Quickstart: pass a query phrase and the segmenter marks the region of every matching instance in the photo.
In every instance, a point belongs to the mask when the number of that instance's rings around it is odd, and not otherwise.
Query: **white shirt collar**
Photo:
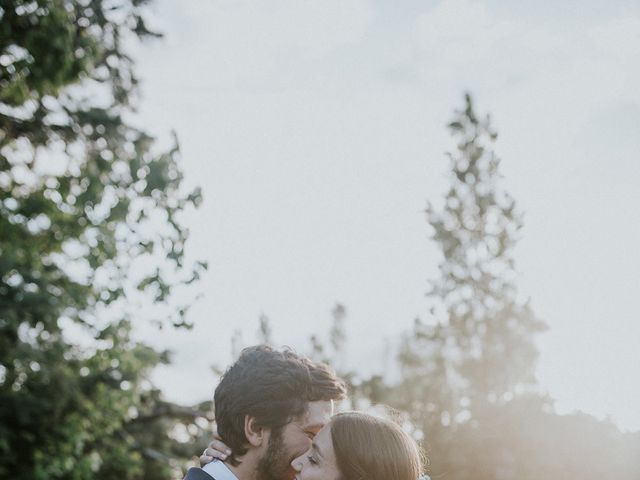
[[[205,466],[202,469],[217,480],[239,480],[228,467],[221,461],[216,459]]]

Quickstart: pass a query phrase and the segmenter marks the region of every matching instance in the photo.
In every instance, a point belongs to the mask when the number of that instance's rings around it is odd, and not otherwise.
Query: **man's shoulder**
[[[184,479],[185,480],[216,480],[212,476],[200,468],[193,467],[189,469]]]

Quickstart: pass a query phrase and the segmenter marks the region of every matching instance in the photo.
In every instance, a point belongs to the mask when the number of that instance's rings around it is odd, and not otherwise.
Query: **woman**
[[[317,434],[309,451],[292,462],[293,468],[297,471],[296,480],[417,480],[421,474],[422,468],[420,451],[414,440],[395,423],[356,411],[336,414],[327,425]]]
[[[309,450],[304,454],[292,461],[291,465],[297,473],[295,480],[418,480],[422,472],[422,459],[421,452],[415,441],[394,422],[360,412],[345,412],[334,415],[327,425],[323,427],[315,437]],[[224,458],[226,447],[220,441],[214,441],[201,458],[202,463],[208,463],[213,457]]]

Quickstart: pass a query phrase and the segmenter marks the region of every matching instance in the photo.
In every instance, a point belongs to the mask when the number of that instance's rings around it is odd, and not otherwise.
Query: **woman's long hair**
[[[396,424],[390,421],[370,415],[358,412],[346,412],[335,415],[331,420],[331,436],[337,464],[344,480],[417,480],[422,472],[422,458],[421,451],[414,440]]]

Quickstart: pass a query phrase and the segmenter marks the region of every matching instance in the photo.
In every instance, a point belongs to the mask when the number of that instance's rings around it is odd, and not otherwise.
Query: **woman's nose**
[[[291,465],[296,472],[300,472],[302,468],[303,459],[304,455],[301,455],[293,460],[291,463]]]

